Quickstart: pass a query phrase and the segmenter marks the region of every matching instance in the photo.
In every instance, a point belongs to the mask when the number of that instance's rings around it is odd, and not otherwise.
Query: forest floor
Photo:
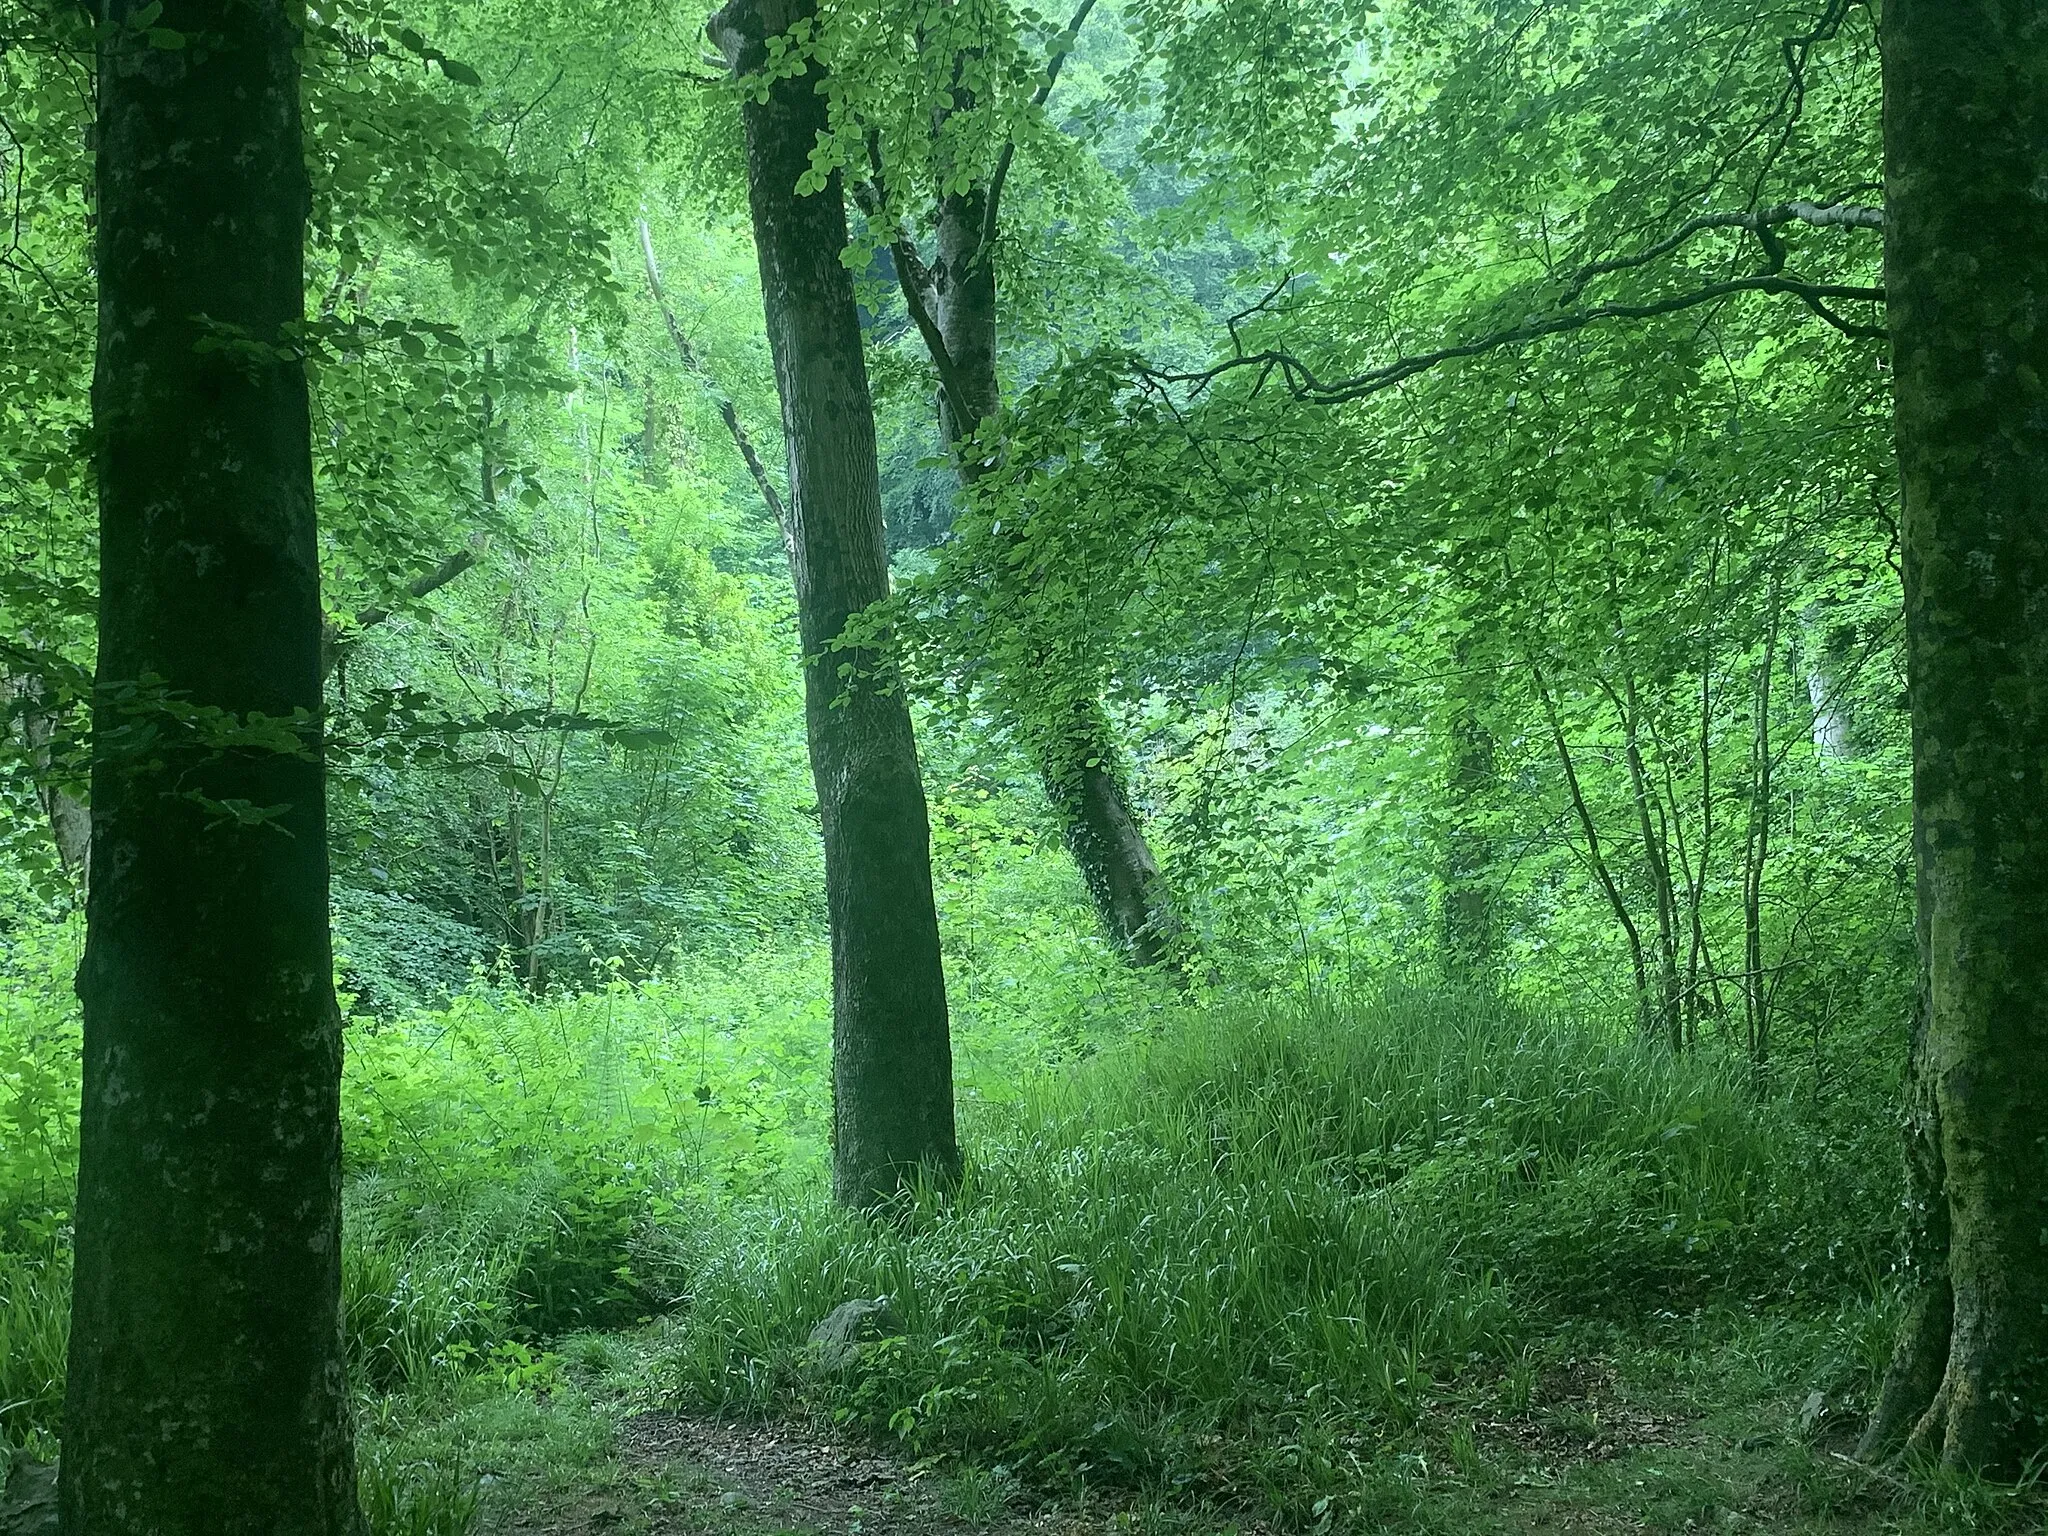
[[[480,1532],[516,1536],[1242,1536],[1369,1529],[1405,1536],[1641,1536],[1744,1531],[1792,1536],[1932,1536],[1936,1533],[2048,1531],[2048,1504],[1981,1486],[1903,1478],[1849,1458],[1861,1413],[1772,1365],[1753,1328],[1691,1325],[1664,1341],[1605,1327],[1551,1340],[1515,1410],[1502,1407],[1497,1382],[1444,1390],[1422,1419],[1391,1440],[1367,1443],[1319,1518],[1279,1528],[1222,1484],[1197,1497],[1152,1498],[1129,1490],[1032,1488],[1001,1471],[930,1459],[917,1462],[821,1422],[732,1421],[649,1404],[631,1385],[645,1338],[608,1336],[604,1371],[573,1370],[556,1390],[524,1391],[457,1411],[468,1454],[488,1470]]]

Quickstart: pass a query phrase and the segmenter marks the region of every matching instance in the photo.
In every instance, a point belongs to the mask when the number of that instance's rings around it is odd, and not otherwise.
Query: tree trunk
[[[907,704],[884,649],[834,650],[849,618],[888,596],[888,578],[873,416],[850,274],[840,259],[848,239],[840,178],[805,196],[796,189],[828,117],[815,61],[803,73],[764,84],[765,98],[743,100],[749,192],[787,451],[789,532],[805,669],[808,736],[823,829],[834,976],[834,1190],[839,1200],[860,1206],[880,1202],[921,1171],[949,1180],[958,1174],[947,1009],[930,872],[927,810]],[[816,14],[816,0],[732,0],[710,20],[709,33],[737,75],[757,72],[767,61],[765,40]]]
[[[1542,668],[1530,657],[1531,677],[1559,760],[1568,795],[1585,840],[1587,863],[1626,938],[1637,1001],[1638,1028],[1646,1037],[1654,1031],[1656,1023],[1647,959],[1640,928],[1602,850],[1597,825],[1576,770],[1575,761],[1565,736],[1558,706]]]
[[[99,348],[93,393],[101,520],[99,671],[92,792],[94,879],[80,982],[85,1032],[73,1315],[61,1463],[62,1527],[74,1536],[353,1536],[360,1531],[339,1303],[341,1023],[332,992],[321,744],[321,622],[305,373],[288,331],[303,315],[302,239],[309,197],[301,146],[297,8],[279,0],[169,0],[154,23],[183,35],[181,48],[136,23],[136,0],[106,0],[100,15],[98,165]],[[216,725],[297,719],[303,748],[217,744]],[[202,717],[196,726],[163,709],[152,679]]]
[[[1494,850],[1485,812],[1498,784],[1497,744],[1484,716],[1495,674],[1474,656],[1468,638],[1462,635],[1454,642],[1452,656],[1455,678],[1451,686],[1445,730],[1445,783],[1448,821],[1442,851],[1440,945],[1444,974],[1456,981],[1479,981],[1493,972],[1497,950],[1494,878]]]
[[[1624,753],[1643,851],[1645,873],[1653,895],[1657,928],[1658,1029],[1671,1050],[1683,1050],[1684,1038],[1677,954],[1677,909],[1667,822],[1653,796],[1641,744],[1643,719],[1638,690],[1624,657],[1624,687],[1619,697],[1603,683],[1623,727]]]
[[[1771,730],[1775,670],[1781,618],[1781,586],[1779,574],[1772,572],[1764,644],[1754,692],[1750,800],[1744,847],[1743,886],[1744,945],[1743,994],[1747,1053],[1754,1083],[1763,1086],[1770,1058],[1773,989],[1766,981],[1763,941],[1763,897],[1770,853],[1775,803],[1772,771],[1776,759]]]
[[[1127,961],[1143,968],[1170,961],[1183,928],[1165,880],[1133,807],[1106,713],[1097,698],[1087,696],[1049,726],[1030,732],[1041,781],[1105,930]],[[940,425],[964,489],[986,468],[986,455],[971,453],[966,444],[1001,405],[997,364],[998,300],[993,251],[985,249],[988,192],[979,186],[941,199],[937,223],[937,261],[931,272],[933,318],[950,365],[940,397]],[[905,284],[917,281],[914,272],[902,271]]]
[[[1858,1449],[1866,1456],[1890,1453],[1903,1445],[1939,1391],[1946,1366],[1953,1315],[1953,1298],[1948,1279],[1949,1226],[1935,1085],[1926,1065],[1931,1013],[1928,925],[1932,904],[1927,898],[1930,861],[1920,856],[1918,828],[1915,837],[1918,878],[1916,936],[1921,959],[1909,1050],[1904,1135],[1906,1186],[1904,1268],[1909,1284],[1906,1313],[1872,1420]]]
[[[8,679],[7,686],[19,703],[22,737],[37,793],[62,870],[71,881],[77,902],[83,904],[90,889],[90,816],[86,806],[56,780],[55,746],[59,723],[50,704],[46,684],[39,676],[23,675]]]
[[[1954,1464],[2011,1472],[2048,1441],[2048,1111],[2048,760],[2048,353],[2048,201],[2041,196],[2043,146],[2048,144],[2048,25],[2034,0],[1889,0],[1882,12],[1887,210],[1885,268],[1895,372],[1895,428],[1902,478],[1907,651],[1914,740],[1914,798],[1927,1004],[1915,1060],[1909,1146],[1937,1236],[1945,1206],[1946,1254],[1919,1294],[1886,1383],[1871,1449],[1904,1443]]]
[[[1097,699],[1086,695],[1071,709],[1066,732],[1046,731],[1036,751],[1046,792],[1105,929],[1121,954],[1132,964],[1149,968],[1172,960],[1181,926],[1166,892],[1164,877],[1132,811],[1109,739],[1108,722]]]
[[[984,251],[982,244],[987,207],[985,190],[976,187],[940,199],[936,231],[935,317],[952,365],[951,384],[963,398],[954,401],[951,389],[940,394],[940,429],[949,447],[958,447],[1001,409],[997,361],[998,301],[993,251]],[[963,481],[972,481],[984,466],[979,460],[957,459]]]

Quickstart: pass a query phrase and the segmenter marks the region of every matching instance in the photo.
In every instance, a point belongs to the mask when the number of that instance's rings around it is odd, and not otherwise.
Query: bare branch
[[[1711,284],[1699,289],[1643,304],[1612,304],[1544,316],[1457,345],[1407,357],[1351,377],[1324,382],[1295,355],[1276,348],[1237,354],[1208,369],[1188,372],[1160,370],[1141,363],[1137,372],[1155,383],[1192,385],[1196,393],[1222,375],[1247,367],[1260,370],[1259,384],[1277,371],[1295,397],[1309,404],[1338,405],[1373,395],[1448,361],[1480,355],[1511,345],[1577,331],[1604,321],[1658,318],[1748,292],[1794,296],[1831,325],[1857,339],[1876,339],[1887,335],[1885,328],[1848,321],[1828,307],[1829,301],[1884,303],[1883,288],[1800,282],[1777,273],[1765,273]]]

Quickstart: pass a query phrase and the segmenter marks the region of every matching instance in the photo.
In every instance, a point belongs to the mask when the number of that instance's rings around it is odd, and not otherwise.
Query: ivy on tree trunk
[[[1171,960],[1184,930],[1164,876],[1133,807],[1107,711],[1091,684],[1040,720],[1028,722],[1024,735],[1064,837],[1104,928],[1129,963],[1148,968]],[[977,432],[1001,410],[998,370],[998,298],[994,251],[984,243],[988,227],[988,191],[978,186],[942,197],[937,214],[934,319],[950,364],[940,396],[940,425],[964,490],[987,466],[971,449]]]

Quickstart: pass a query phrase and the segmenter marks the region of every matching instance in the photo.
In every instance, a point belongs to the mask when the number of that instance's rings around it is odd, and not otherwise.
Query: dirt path
[[[1670,1389],[1630,1389],[1605,1359],[1555,1360],[1529,1384],[1518,1412],[1448,1405],[1397,1462],[1399,1475],[1351,1492],[1364,1503],[1331,1517],[1340,1526],[1404,1536],[1862,1536],[1948,1530],[1895,1499],[1881,1477],[1835,1453],[1854,1416],[1833,1427],[1816,1423],[1814,1401],[1761,1399],[1742,1414],[1711,1422]],[[882,1448],[797,1422],[735,1422],[656,1411],[617,1424],[606,1485],[533,1501],[520,1517],[487,1532],[507,1536],[1272,1536],[1260,1523],[1210,1507],[1139,1505],[1104,1496],[1072,1505],[1048,1502],[997,1473],[900,1460]]]
[[[569,1506],[530,1511],[503,1528],[507,1536],[689,1536],[729,1532],[736,1536],[1006,1536],[1097,1536],[1120,1528],[1117,1506],[1101,1502],[1084,1511],[1039,1505],[1003,1479],[988,1476],[950,1477],[804,1425],[785,1422],[734,1422],[665,1413],[646,1413],[624,1421],[617,1433],[617,1456],[623,1476],[614,1487],[584,1495]]]

